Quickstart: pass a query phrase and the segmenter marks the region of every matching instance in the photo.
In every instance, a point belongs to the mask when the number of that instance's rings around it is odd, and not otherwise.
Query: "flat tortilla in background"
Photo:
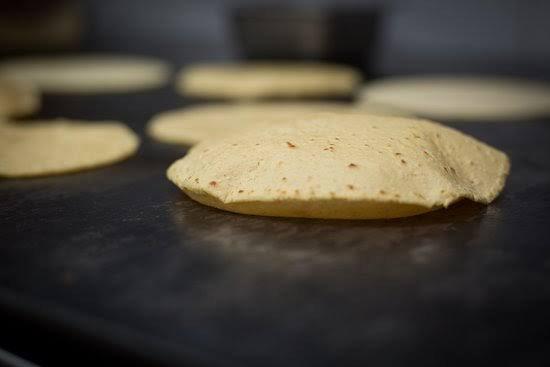
[[[179,74],[176,82],[177,90],[184,95],[194,97],[244,100],[270,98],[332,97],[345,96],[351,96],[361,79],[360,74],[354,69],[348,66],[310,62],[274,62],[257,62],[226,64],[198,64],[185,67]]]
[[[478,76],[413,76],[409,77],[394,77],[377,80],[367,83],[359,95],[359,103],[374,103],[391,107],[419,116],[448,120],[476,120],[499,121],[522,120],[550,115],[550,85],[544,83],[514,78]]]
[[[107,93],[117,93],[141,90],[159,87],[167,83],[171,74],[170,67],[165,63],[154,58],[115,55],[82,54],[78,55],[31,57],[7,60],[0,63],[0,77],[27,81],[37,85],[40,90],[49,93],[76,93],[80,94]]]
[[[294,120],[305,114],[310,114],[316,112],[344,112],[366,113],[378,115],[398,115],[402,113],[390,108],[368,104],[359,106],[342,103],[314,102],[265,102],[263,103],[252,103],[232,104],[224,103],[199,105],[161,113],[154,116],[147,126],[148,134],[155,139],[163,142],[187,145],[193,145],[205,140],[241,132],[252,127],[267,126]]]
[[[7,123],[0,124],[0,176],[9,177],[27,177],[51,175],[74,172],[110,164],[124,159],[134,154],[139,146],[139,137],[122,123],[109,121],[88,122],[59,119],[41,121],[18,123]]]

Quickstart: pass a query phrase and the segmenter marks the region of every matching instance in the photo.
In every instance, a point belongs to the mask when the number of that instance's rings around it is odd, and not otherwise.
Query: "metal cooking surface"
[[[450,209],[408,219],[385,221],[332,221],[253,217],[223,212],[191,201],[164,177],[165,168],[185,150],[145,139],[138,156],[110,167],[66,176],[21,180],[0,180],[0,301],[51,307],[53,318],[86,333],[99,334],[108,342],[146,352],[167,363],[202,361],[214,365],[338,365],[356,363],[421,364],[450,365],[499,359],[513,365],[542,363],[546,353],[550,311],[550,120],[518,123],[461,123],[457,127],[509,153],[513,169],[502,197],[488,207],[463,201]],[[143,135],[143,125],[154,112],[183,104],[167,89],[125,96],[47,97],[43,116],[122,119]]]

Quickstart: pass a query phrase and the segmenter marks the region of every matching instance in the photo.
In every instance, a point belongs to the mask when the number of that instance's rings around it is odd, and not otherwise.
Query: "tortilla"
[[[216,138],[235,133],[252,127],[269,125],[286,121],[300,114],[327,111],[346,111],[350,109],[349,105],[341,103],[314,103],[286,102],[277,103],[218,104],[208,104],[185,108],[161,113],[153,117],[147,128],[149,135],[162,142],[188,145],[193,145],[207,139]]]
[[[126,92],[159,87],[167,83],[170,76],[170,69],[164,62],[150,58],[110,55],[65,55],[67,56],[33,57],[8,60],[0,64],[0,76],[9,79],[15,79],[32,82],[45,92],[52,93],[80,93],[84,94]]]
[[[9,123],[0,124],[0,176],[11,177],[26,177],[50,175],[73,172],[106,165],[125,159],[135,153],[139,145],[139,137],[122,123],[109,121],[99,122],[89,122],[58,119],[56,120],[19,123],[15,124]]]
[[[30,114],[38,110],[40,106],[40,98],[38,90],[30,83],[14,81],[15,80],[0,80],[0,118],[10,116],[12,117]]]
[[[498,77],[452,76],[418,76],[416,77],[399,77],[384,79],[367,83],[360,95],[360,102],[370,102],[397,108],[415,115],[442,119],[457,120],[517,120],[534,118],[550,114],[550,85],[544,83],[512,78]]]
[[[360,74],[352,68],[347,66],[307,62],[298,63],[284,62],[257,62],[255,63],[215,64],[199,64],[184,68],[180,73],[177,80],[177,90],[187,96],[206,98],[235,99],[285,98],[308,97],[327,97],[350,96],[360,81]]]
[[[456,130],[425,120],[357,114],[322,113],[309,116],[295,121],[247,131],[240,134],[201,143],[191,149],[188,155],[172,164],[167,171],[167,177],[193,199],[203,204],[238,213],[270,216],[353,219],[371,219],[405,217],[447,207],[461,199],[467,199],[486,204],[494,200],[503,189],[510,165],[506,154]]]
[[[148,134],[155,139],[167,143],[190,145],[196,144],[207,139],[218,138],[254,127],[267,126],[295,119],[300,116],[316,112],[349,112],[366,113],[380,115],[395,115],[399,113],[389,108],[368,105],[359,107],[344,103],[302,102],[265,102],[263,103],[223,104],[208,104],[174,110],[160,113],[152,118],[147,127]]]

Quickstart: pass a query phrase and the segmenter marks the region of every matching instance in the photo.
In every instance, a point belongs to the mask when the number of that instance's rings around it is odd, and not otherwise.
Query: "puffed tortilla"
[[[168,178],[195,201],[221,209],[244,214],[292,217],[354,219],[372,219],[405,217],[447,207],[461,199],[466,199],[487,204],[494,200],[503,189],[510,165],[506,154],[454,129],[425,120],[357,114],[341,114],[326,113],[309,116],[295,121],[252,130],[199,144],[190,150],[188,155],[172,164],[167,171]]]
[[[167,143],[189,145],[193,145],[208,139],[217,138],[227,135],[237,133],[250,128],[275,124],[295,119],[305,114],[320,112],[352,112],[369,113],[379,115],[395,115],[400,113],[394,110],[379,106],[367,105],[359,107],[344,103],[312,102],[266,102],[262,103],[253,103],[231,104],[223,103],[199,105],[160,113],[154,116],[148,124],[147,129],[148,134],[155,139]]]
[[[13,117],[27,115],[37,111],[40,107],[40,96],[36,87],[29,83],[20,81],[0,79],[0,119],[3,117]]]
[[[0,176],[9,177],[27,177],[53,175],[78,171],[106,165],[120,161],[134,154],[139,146],[139,138],[135,133],[122,123],[110,121],[83,121],[58,119],[20,123],[6,123],[0,124]]]
[[[248,62],[250,63],[202,64],[196,64],[184,68],[178,75],[176,85],[178,91],[187,96],[203,98],[238,99],[285,98],[331,97],[348,96],[352,94],[361,79],[360,74],[353,68],[341,65],[306,62]]]
[[[40,90],[49,93],[75,93],[79,94],[116,93],[134,91],[159,87],[167,83],[171,75],[170,67],[164,62],[153,58],[115,55],[84,54],[76,55],[29,57],[7,60],[0,64],[0,77],[27,81],[37,85]]]
[[[477,120],[502,121],[527,119],[550,115],[550,84],[514,78],[477,76],[413,76],[409,77],[394,77],[368,82],[359,94],[359,104],[366,102],[394,107],[418,116],[452,120]]]

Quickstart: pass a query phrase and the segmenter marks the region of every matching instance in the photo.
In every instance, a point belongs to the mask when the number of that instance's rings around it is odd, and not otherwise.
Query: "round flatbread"
[[[10,60],[0,63],[0,77],[22,80],[32,82],[45,92],[56,93],[110,93],[134,91],[158,87],[167,83],[170,76],[170,67],[162,61],[150,58],[123,56],[93,55],[76,55],[68,56],[33,57]]]
[[[32,84],[24,82],[11,80],[4,80],[0,79],[0,117],[12,117],[30,114],[38,110],[40,106],[40,96],[38,91]]]
[[[420,76],[416,77],[398,77],[379,80],[368,83],[360,93],[360,103],[365,101],[393,107],[421,116],[453,120],[518,120],[538,117],[550,114],[550,86],[543,83],[512,78],[494,77],[452,76]]]
[[[182,94],[193,97],[231,99],[287,98],[304,97],[334,97],[351,95],[360,81],[360,74],[351,67],[336,65],[316,63],[264,62],[266,63],[218,64],[206,64],[187,67],[179,74],[177,81],[177,88]]]
[[[509,169],[509,160],[505,154],[473,138],[442,125],[424,120],[357,114],[336,114],[326,113],[303,118],[297,121],[247,131],[241,134],[202,143],[191,149],[188,155],[172,164],[167,172],[167,177],[193,199],[207,205],[238,213],[273,216],[320,218],[363,219],[394,218],[414,215],[448,206],[462,198],[489,204],[503,189]]]
[[[154,116],[147,126],[148,135],[162,142],[187,145],[193,145],[205,140],[240,132],[246,129],[261,126],[267,126],[295,119],[301,115],[319,112],[349,112],[366,113],[378,115],[395,115],[399,113],[391,109],[377,106],[368,105],[355,107],[349,104],[341,103],[307,102],[268,102],[264,103],[222,104],[208,104],[164,112]]]
[[[135,153],[139,145],[139,137],[122,123],[108,121],[104,122],[89,122],[58,119],[57,120],[29,122],[13,124],[9,123],[0,124],[0,176],[9,177],[27,177],[60,174],[88,169],[113,163],[122,160]]]
[[[216,138],[235,133],[252,127],[269,125],[286,121],[304,113],[331,111],[349,111],[352,107],[343,103],[325,103],[276,102],[272,103],[222,104],[208,104],[185,108],[161,113],[155,116],[149,123],[147,129],[149,135],[162,142],[189,145],[193,145],[207,139]]]

